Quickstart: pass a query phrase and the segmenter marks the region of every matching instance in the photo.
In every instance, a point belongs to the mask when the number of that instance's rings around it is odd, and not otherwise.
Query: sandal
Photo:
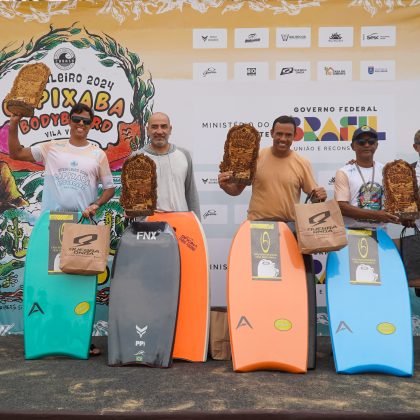
[[[99,356],[101,353],[100,349],[98,348],[93,344],[91,344],[89,350],[89,356]]]

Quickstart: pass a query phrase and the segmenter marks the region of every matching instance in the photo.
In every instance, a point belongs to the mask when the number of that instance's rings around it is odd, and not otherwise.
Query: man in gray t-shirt
[[[169,139],[172,129],[168,115],[160,112],[156,112],[150,117],[147,127],[147,133],[151,142],[140,150],[132,153],[134,155],[142,153],[154,160],[156,164],[157,176],[157,210],[164,211],[193,211],[201,221],[200,213],[199,198],[194,178],[192,160],[189,152],[185,149],[169,143]]]

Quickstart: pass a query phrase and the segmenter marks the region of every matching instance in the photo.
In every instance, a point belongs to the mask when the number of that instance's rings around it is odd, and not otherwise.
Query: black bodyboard
[[[113,263],[111,279],[109,314],[108,360],[109,366],[116,366],[137,364],[163,368],[171,365],[179,298],[180,278],[180,258],[177,240],[173,230],[166,222],[131,222],[123,233]]]

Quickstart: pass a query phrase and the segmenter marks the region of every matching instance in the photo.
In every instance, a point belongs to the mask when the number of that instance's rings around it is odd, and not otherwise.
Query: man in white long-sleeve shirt
[[[200,220],[200,210],[198,194],[194,178],[192,161],[190,153],[185,149],[169,143],[169,139],[172,129],[168,115],[160,112],[156,112],[150,117],[147,127],[147,133],[151,142],[147,145],[138,151],[133,152],[131,156],[142,153],[154,160],[156,164],[157,176],[157,210],[164,211],[193,211]]]

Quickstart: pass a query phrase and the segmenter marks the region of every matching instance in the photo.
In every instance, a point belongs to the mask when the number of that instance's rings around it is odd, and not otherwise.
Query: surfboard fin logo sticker
[[[353,333],[353,332],[349,326],[344,321],[340,321],[340,322],[337,329],[335,333],[337,334],[342,331],[347,330],[351,333]]]
[[[40,312],[44,315],[45,314],[44,312],[38,303],[35,302],[32,306],[29,312],[28,316],[31,316],[33,313]]]
[[[251,324],[245,316],[241,316],[237,325],[236,329],[239,329],[241,327],[247,326],[252,329],[253,329],[252,325]]]

